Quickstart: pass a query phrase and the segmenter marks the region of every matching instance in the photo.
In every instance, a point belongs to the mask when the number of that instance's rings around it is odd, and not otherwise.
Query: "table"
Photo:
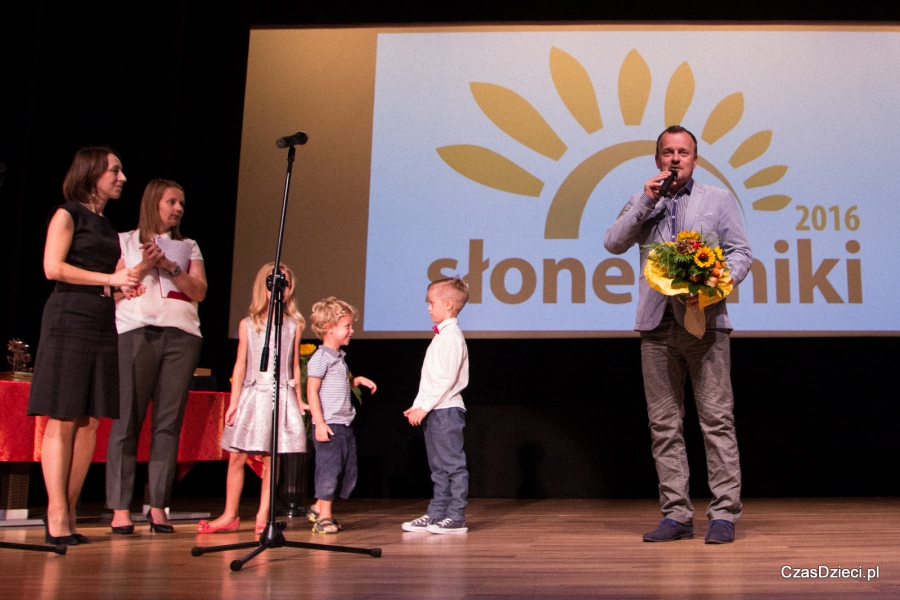
[[[47,418],[26,416],[30,382],[0,381],[0,519],[20,519],[27,515],[27,503],[29,463],[40,461],[41,444]],[[179,476],[183,476],[195,461],[228,459],[228,452],[218,447],[224,425],[224,416],[230,394],[215,392],[189,392],[178,452]],[[93,462],[105,462],[109,435],[112,419],[100,419]],[[151,414],[149,410],[139,437],[138,462],[149,462]]]

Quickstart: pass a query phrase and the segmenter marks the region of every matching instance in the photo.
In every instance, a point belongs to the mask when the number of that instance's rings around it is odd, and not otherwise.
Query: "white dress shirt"
[[[447,318],[438,325],[439,332],[434,337],[426,353],[423,365],[419,390],[412,408],[419,408],[427,412],[436,409],[456,407],[466,410],[460,392],[468,385],[469,373],[468,353],[465,339],[459,327],[457,318]]]

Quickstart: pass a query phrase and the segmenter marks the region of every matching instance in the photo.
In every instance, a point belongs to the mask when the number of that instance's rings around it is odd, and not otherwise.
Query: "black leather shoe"
[[[64,546],[77,545],[79,542],[75,535],[57,536],[51,536],[49,532],[49,526],[47,522],[47,518],[46,515],[43,519],[45,527],[45,543],[57,546]]]
[[[89,538],[81,534],[77,533],[73,533],[72,535],[76,540],[78,544],[86,544],[90,542]]]
[[[47,515],[45,514],[41,519],[44,523],[44,542],[56,546],[76,546],[80,543],[86,544],[89,540],[81,534],[77,533],[73,535],[62,535],[58,536],[50,535],[50,526],[47,522]],[[77,537],[82,537],[86,540],[82,542]]]
[[[45,543],[56,546],[63,546],[78,545],[78,541],[74,535],[60,536],[51,536],[48,532],[45,535]]]
[[[146,517],[149,523],[151,533],[152,532],[166,534],[171,534],[175,532],[173,525],[161,524],[157,524],[153,522],[152,516],[152,512],[148,511]]]
[[[734,524],[725,520],[717,519],[709,522],[708,530],[705,539],[705,544],[724,544],[733,542],[735,533]]]
[[[111,526],[111,533],[119,535],[130,535],[134,533],[134,526],[132,523],[131,525],[121,526]]]
[[[644,534],[643,539],[644,542],[666,542],[670,541],[692,539],[693,537],[693,528],[692,524],[684,524],[669,518],[664,518],[660,523],[656,530]]]

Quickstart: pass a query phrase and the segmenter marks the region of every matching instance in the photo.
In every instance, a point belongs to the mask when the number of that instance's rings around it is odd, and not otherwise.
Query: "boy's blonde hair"
[[[260,332],[265,325],[268,312],[269,301],[266,282],[268,276],[273,272],[274,262],[269,262],[259,270],[253,283],[251,304],[249,308],[249,315],[256,331]],[[295,304],[296,278],[292,270],[282,263],[279,268],[285,275],[287,286],[284,292],[284,314],[297,320],[298,334],[305,328],[306,322]]]
[[[455,312],[458,314],[467,303],[469,298],[469,292],[468,287],[464,280],[458,276],[437,280],[431,283],[426,290],[430,291],[433,288],[437,289],[442,298],[448,298],[453,302]]]
[[[319,339],[322,339],[328,325],[336,326],[339,320],[346,315],[350,315],[353,321],[358,320],[359,314],[357,310],[351,305],[332,296],[315,303],[312,307],[310,315],[311,328]]]

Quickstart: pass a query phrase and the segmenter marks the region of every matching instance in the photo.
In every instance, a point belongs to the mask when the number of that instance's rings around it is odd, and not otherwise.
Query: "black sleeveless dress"
[[[117,340],[114,299],[103,294],[103,286],[86,286],[57,282],[44,308],[41,329],[28,405],[28,416],[45,415],[55,418],[80,418],[88,416],[119,418],[119,394]],[[121,253],[118,234],[106,218],[93,212],[79,202],[68,202],[60,207],[71,215],[75,226],[72,243],[65,262],[86,270],[109,274],[113,273]]]

